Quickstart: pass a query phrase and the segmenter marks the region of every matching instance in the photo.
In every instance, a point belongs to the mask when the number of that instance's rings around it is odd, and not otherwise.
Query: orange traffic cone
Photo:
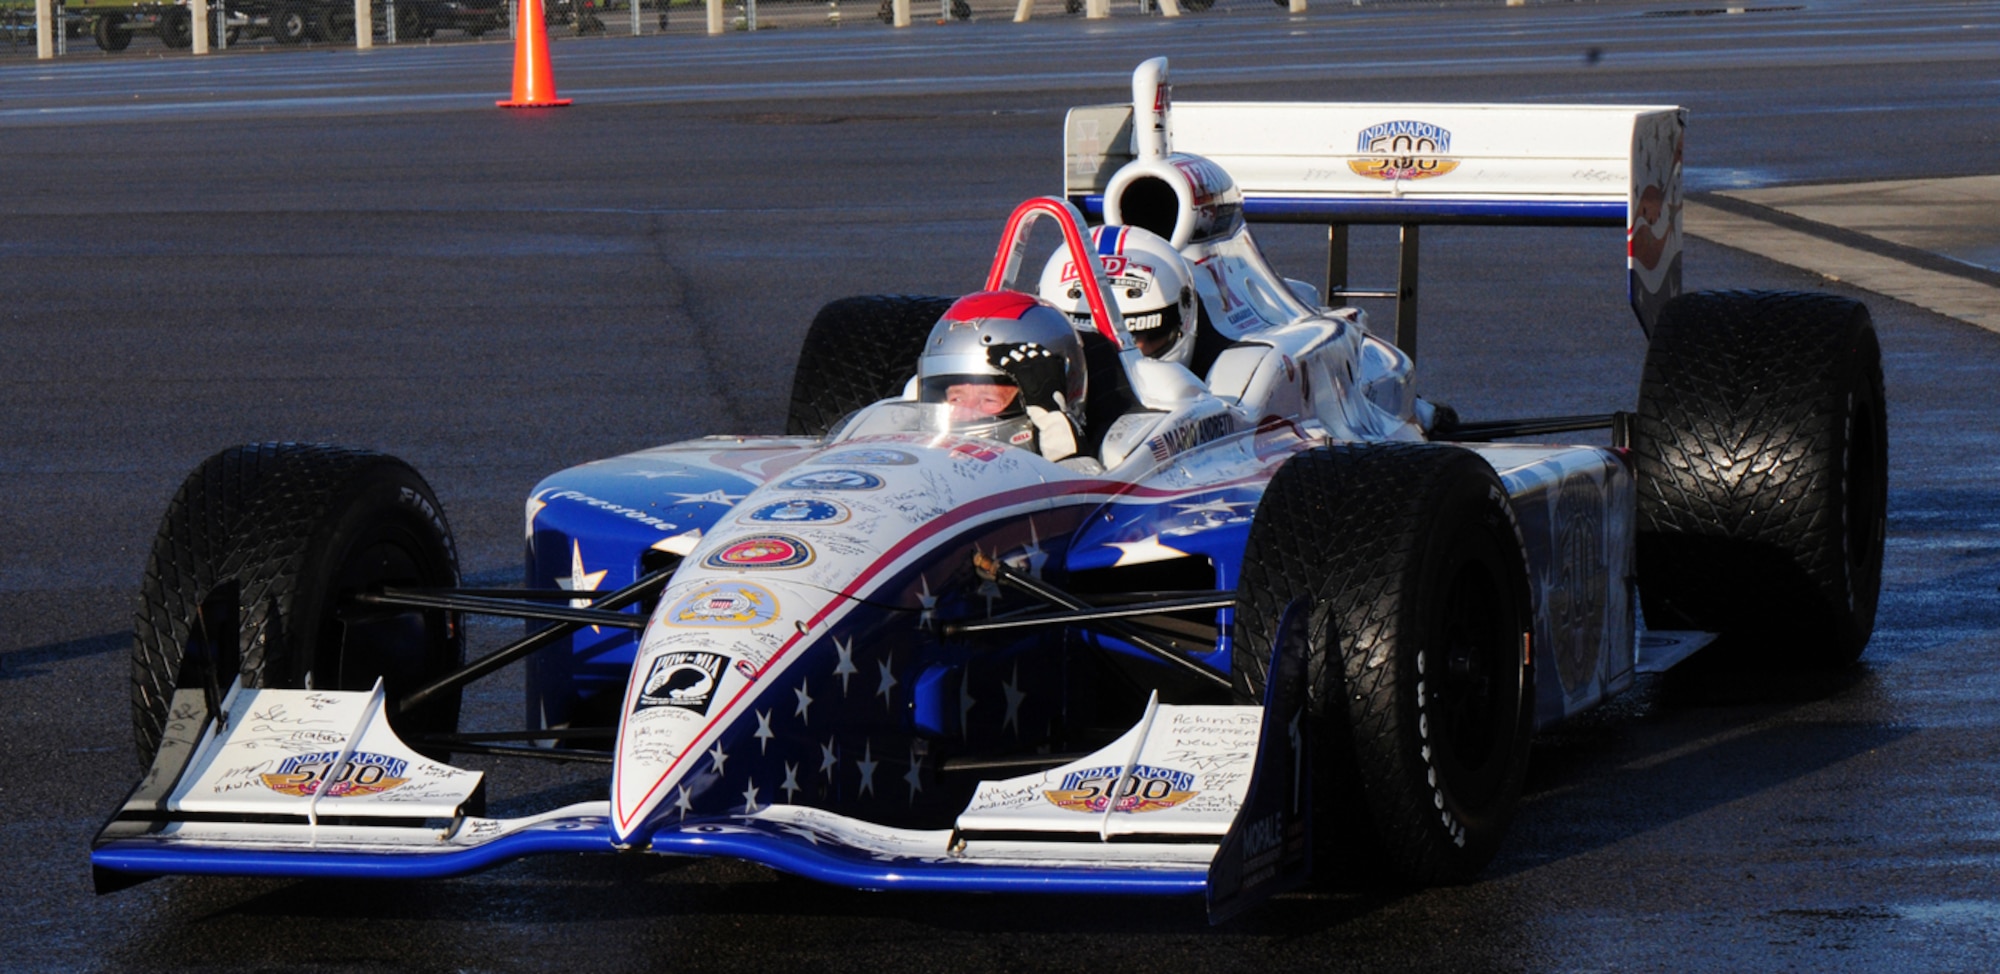
[[[497,102],[498,107],[516,108],[565,106],[571,104],[571,99],[557,99],[549,58],[547,36],[542,0],[519,0],[517,10],[517,46],[511,99]]]

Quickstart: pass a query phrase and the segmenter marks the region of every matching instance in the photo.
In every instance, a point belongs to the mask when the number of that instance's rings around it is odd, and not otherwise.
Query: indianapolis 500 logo
[[[1450,150],[1451,132],[1438,125],[1421,121],[1401,120],[1380,123],[1361,130],[1356,150],[1365,157],[1349,160],[1348,165],[1353,172],[1364,177],[1388,181],[1412,180],[1443,176],[1458,167],[1459,161],[1444,157]]]

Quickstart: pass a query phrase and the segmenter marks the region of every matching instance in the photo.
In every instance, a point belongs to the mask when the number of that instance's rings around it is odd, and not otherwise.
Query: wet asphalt
[[[865,970],[1987,971],[2000,965],[2000,664],[1999,337],[1974,321],[1994,301],[1992,203],[1964,196],[2000,169],[2000,12],[1987,3],[1801,1],[1732,14],[1687,2],[1374,7],[1180,21],[1047,22],[556,43],[555,71],[570,109],[502,113],[511,52],[505,45],[0,64],[0,336],[0,840],[0,967],[32,971]],[[1881,617],[1863,662],[1834,675],[1764,674],[1694,693],[1652,679],[1608,708],[1537,738],[1528,796],[1502,854],[1475,884],[1411,894],[1295,893],[1213,930],[1193,902],[856,894],[728,862],[589,857],[536,860],[426,884],[168,878],[102,898],[91,893],[86,846],[138,773],[125,698],[131,612],[142,561],[167,497],[196,462],[231,442],[302,438],[374,447],[408,458],[438,490],[475,579],[502,583],[518,569],[521,501],[538,477],[566,465],[694,435],[779,429],[799,337],[820,302],[859,292],[957,293],[979,285],[1004,213],[1023,197],[1054,191],[1063,108],[1122,99],[1132,63],[1170,53],[1182,100],[1622,101],[1690,107],[1688,286],[1824,289],[1867,300],[1882,336],[1891,425],[1890,532]],[[1473,418],[1629,409],[1645,344],[1625,305],[1617,231],[1455,228],[1425,233],[1421,391]],[[590,768],[495,767],[496,813],[597,796]],[[503,676],[469,694],[467,726],[518,722],[519,680]],[[1310,280],[1320,259],[1311,231],[1277,227],[1261,237],[1279,268]],[[1908,291],[1920,270],[1976,309],[1953,314]],[[1819,267],[1830,242],[1867,255],[1877,279]],[[1363,257],[1357,280],[1392,265]]]

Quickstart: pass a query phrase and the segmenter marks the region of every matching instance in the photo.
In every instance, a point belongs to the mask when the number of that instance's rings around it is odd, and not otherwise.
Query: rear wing
[[[1150,82],[1135,76],[1135,103],[1150,106],[1147,137],[1164,128],[1164,151],[1205,156],[1231,175],[1243,194],[1243,215],[1250,221],[1319,224],[1330,227],[1326,297],[1397,297],[1398,344],[1414,353],[1418,227],[1427,224],[1535,226],[1621,226],[1627,231],[1628,294],[1642,326],[1649,334],[1661,305],[1681,291],[1681,163],[1686,110],[1670,106],[1524,106],[1504,105],[1173,102],[1160,65],[1157,91],[1139,91]],[[1067,115],[1064,140],[1066,196],[1088,214],[1102,216],[1104,191],[1118,169],[1139,157],[1131,104],[1075,107]],[[1347,283],[1347,226],[1372,224],[1402,227],[1400,279],[1394,290],[1352,290]]]

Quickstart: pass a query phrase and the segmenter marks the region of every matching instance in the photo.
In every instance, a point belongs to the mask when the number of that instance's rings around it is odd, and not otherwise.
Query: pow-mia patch
[[[668,652],[653,661],[634,707],[633,713],[661,706],[671,706],[705,716],[718,691],[722,673],[728,662],[728,657],[714,653],[698,651]]]

